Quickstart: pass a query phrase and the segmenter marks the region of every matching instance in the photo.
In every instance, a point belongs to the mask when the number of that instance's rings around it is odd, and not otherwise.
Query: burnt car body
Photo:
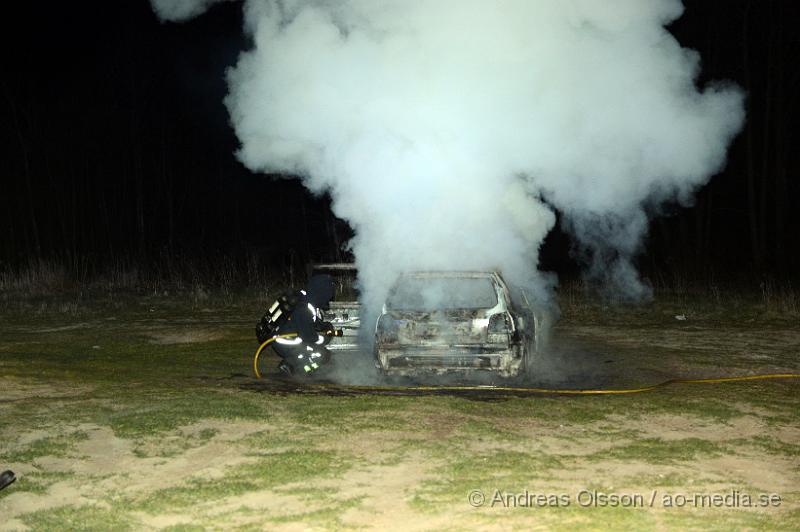
[[[516,377],[530,370],[532,357],[536,347],[537,317],[528,304],[512,298],[509,288],[497,272],[446,272],[415,272],[402,275],[388,296],[376,325],[375,334],[375,355],[377,368],[386,375],[415,376],[434,374],[488,374],[506,378]]]
[[[356,286],[357,269],[353,263],[329,263],[312,265],[309,271],[310,275],[321,274],[331,275],[334,285],[334,293],[329,309],[322,312],[325,320],[331,322],[336,329],[342,330],[342,337],[333,337],[327,347],[334,355],[338,353],[355,353],[359,348],[360,308]]]

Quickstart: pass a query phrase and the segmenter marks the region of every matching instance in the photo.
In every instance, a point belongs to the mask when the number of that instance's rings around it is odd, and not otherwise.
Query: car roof
[[[443,277],[454,278],[452,277],[461,278],[485,278],[497,276],[497,272],[491,271],[417,271],[415,272],[407,272],[400,275],[404,277],[420,277],[427,278]]]
[[[326,263],[324,264],[314,264],[311,266],[312,270],[357,270],[355,263]]]

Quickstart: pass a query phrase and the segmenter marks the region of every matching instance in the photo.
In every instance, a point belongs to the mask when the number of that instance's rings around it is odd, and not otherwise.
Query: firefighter
[[[325,346],[336,331],[329,322],[323,321],[322,310],[327,310],[333,295],[333,282],[331,277],[325,274],[312,276],[305,289],[297,293],[291,309],[272,333],[276,336],[297,333],[296,337],[286,338],[278,337],[272,345],[282,360],[278,370],[288,375],[313,373],[330,360],[330,353]]]

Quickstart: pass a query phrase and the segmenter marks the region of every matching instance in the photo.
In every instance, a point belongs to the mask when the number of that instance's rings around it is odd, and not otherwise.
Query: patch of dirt
[[[425,530],[448,527],[450,516],[444,515],[433,516],[417,512],[408,505],[420,483],[432,477],[436,463],[420,453],[414,453],[395,464],[371,464],[356,466],[336,478],[316,481],[312,487],[305,483],[285,484],[278,489],[254,491],[203,507],[200,512],[208,519],[225,516],[225,528],[231,528],[264,523],[264,517],[280,518],[317,511],[337,502],[357,501],[356,506],[345,510],[337,517],[346,528],[392,529],[398,527],[397,515],[403,515],[402,528],[406,530]],[[164,516],[151,517],[145,521],[148,525],[161,526],[185,522],[186,516],[176,514]],[[278,523],[269,524],[269,530],[309,530],[309,524],[300,522]],[[305,493],[309,487],[327,492],[330,498],[316,502]],[[362,459],[374,459],[381,454],[381,442],[376,442],[366,455],[357,452]],[[369,451],[365,445],[361,445],[360,450]]]
[[[96,323],[88,322],[78,323],[65,326],[56,327],[39,329],[34,332],[43,333],[60,332],[76,330],[89,328],[98,326]]]
[[[683,416],[671,414],[661,414],[648,417],[646,423],[638,423],[638,428],[641,432],[641,436],[645,438],[657,438],[669,441],[690,438],[699,438],[714,442],[719,442],[739,438],[749,438],[762,434],[765,428],[765,424],[753,416],[742,416],[734,418],[724,424],[712,422],[692,416]]]
[[[419,513],[410,507],[409,503],[420,483],[433,477],[436,464],[422,454],[410,454],[406,459],[395,465],[378,465],[351,470],[338,479],[319,484],[324,488],[336,490],[336,497],[341,500],[356,499],[360,501],[358,506],[347,510],[339,516],[345,526],[356,528],[369,528],[383,530],[393,529],[398,525],[397,516],[403,515],[402,528],[409,531],[447,528],[451,523],[451,516],[447,514],[431,515]]]
[[[725,423],[715,422],[695,417],[661,414],[633,421],[620,416],[616,421],[619,428],[637,435],[633,438],[615,439],[608,440],[614,446],[634,442],[639,438],[656,438],[667,441],[695,438],[719,444],[724,451],[721,456],[702,456],[694,460],[668,464],[652,464],[637,459],[627,462],[615,458],[583,460],[579,458],[575,467],[551,472],[555,483],[567,490],[587,488],[587,479],[593,479],[608,491],[637,489],[647,491],[654,489],[652,485],[637,485],[642,479],[663,478],[683,479],[675,489],[709,493],[738,489],[785,493],[796,491],[800,483],[800,473],[796,460],[762,451],[741,441],[765,435],[787,443],[797,444],[800,440],[800,430],[795,427],[771,427],[752,414],[734,418]],[[586,449],[585,439],[561,439],[546,437],[541,439],[550,453],[558,453],[559,445],[562,453],[573,454],[581,448]],[[602,452],[605,442],[593,440],[592,450]],[[591,424],[587,428],[596,431],[598,424]],[[619,485],[623,482],[633,482],[633,485]],[[601,423],[607,425],[609,420]]]
[[[201,343],[210,342],[224,338],[224,331],[213,329],[197,329],[193,328],[184,330],[176,330],[154,331],[146,334],[151,338],[151,343],[161,345]]]
[[[638,459],[627,461],[614,457],[591,456],[613,446],[634,442],[640,437],[674,440],[698,438],[720,443],[766,434],[793,443],[800,437],[800,429],[769,427],[754,415],[744,415],[723,423],[692,417],[662,414],[631,420],[623,416],[585,425],[566,425],[554,430],[552,426],[532,419],[518,427],[518,435],[531,437],[518,442],[495,440],[488,434],[476,439],[474,452],[490,452],[501,448],[568,458],[564,467],[548,470],[520,490],[534,486],[541,490],[574,494],[591,486],[610,492],[692,491],[708,493],[737,489],[792,493],[800,483],[797,466],[785,457],[772,455],[747,446],[732,448],[728,454],[671,464],[651,464]],[[334,436],[319,434],[323,448],[352,454],[353,466],[338,477],[314,481],[312,489],[326,491],[326,499],[316,502],[304,492],[309,486],[305,483],[287,484],[275,489],[254,491],[198,505],[190,511],[159,514],[134,513],[144,527],[161,528],[174,525],[224,522],[226,527],[263,526],[265,517],[278,518],[304,514],[339,504],[343,511],[336,518],[344,527],[383,529],[396,528],[400,514],[404,530],[422,530],[446,528],[456,521],[487,527],[467,504],[444,505],[435,512],[423,512],[411,505],[422,483],[435,478],[443,461],[413,448],[399,453],[396,448],[401,439],[440,440],[459,430],[459,422],[434,416],[445,428],[428,423],[417,424],[413,433],[387,430],[354,431]],[[184,483],[189,477],[223,478],[229,468],[258,459],[245,454],[250,449],[241,440],[250,435],[272,429],[263,422],[206,420],[161,435],[191,437],[213,430],[214,436],[174,457],[140,457],[134,452],[137,442],[116,437],[110,428],[86,423],[69,428],[89,434],[89,439],[78,443],[68,458],[44,457],[19,470],[20,476],[41,470],[73,473],[77,478],[55,482],[44,495],[25,492],[12,493],[0,500],[0,515],[17,528],[21,528],[20,515],[65,505],[102,504],[108,494],[145,496],[157,490]],[[270,530],[308,530],[309,523],[302,521],[269,523]],[[610,424],[635,436],[599,438],[594,435]],[[39,430],[24,434],[21,439],[27,441],[41,437]],[[489,479],[479,489],[496,489]]]
[[[85,497],[81,486],[71,479],[54,483],[49,488],[46,494],[39,494],[22,491],[10,494],[0,501],[0,514],[4,519],[13,520],[17,517],[25,514],[66,505],[80,506],[94,502],[91,497]]]
[[[2,394],[0,394],[0,405],[21,400],[43,398],[53,399],[82,398],[94,388],[87,386],[76,386],[73,384],[62,384],[50,381],[46,384],[39,384],[31,382],[29,379],[23,380],[10,377],[0,377],[0,390],[2,390]]]
[[[319,506],[309,502],[309,497],[305,494],[307,485],[293,485],[291,490],[282,491],[268,490],[259,490],[207,504],[198,509],[204,520],[224,518],[226,528],[246,527],[248,525],[263,524],[265,516],[277,518],[303,514],[312,511],[318,510]],[[159,516],[151,516],[145,522],[159,527],[163,524],[185,522],[186,515],[176,514],[167,514]],[[270,525],[269,530],[307,530],[309,526],[299,523],[286,523],[282,525]]]
[[[89,438],[79,443],[69,457],[46,456],[35,459],[32,464],[16,464],[15,471],[21,480],[27,474],[39,471],[74,473],[77,478],[53,483],[43,495],[19,490],[0,499],[0,515],[9,520],[30,512],[66,505],[100,504],[109,493],[120,494],[146,493],[179,484],[191,476],[198,475],[211,478],[223,476],[226,468],[252,461],[256,458],[246,456],[241,446],[235,444],[236,440],[264,429],[264,423],[246,421],[228,422],[218,420],[207,420],[182,428],[189,434],[211,429],[219,432],[204,444],[173,457],[139,457],[133,452],[135,441],[117,437],[109,427],[87,424],[82,424],[72,428],[88,434]],[[36,439],[34,431],[23,437]]]
[[[800,473],[797,468],[797,460],[791,460],[761,452],[736,453],[704,460],[704,470],[711,471],[718,475],[724,488],[731,489],[730,480],[731,476],[738,478],[746,485],[752,486],[764,492],[772,492],[785,493],[797,490],[800,485]]]

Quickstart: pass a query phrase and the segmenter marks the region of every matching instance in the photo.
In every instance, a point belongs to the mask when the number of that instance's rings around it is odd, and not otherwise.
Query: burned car
[[[342,337],[333,337],[327,347],[334,356],[338,353],[353,353],[358,351],[358,341],[360,324],[358,294],[356,287],[356,281],[357,271],[355,265],[351,263],[329,263],[312,265],[309,269],[309,276],[320,274],[326,274],[331,276],[334,284],[334,294],[329,309],[324,311],[324,319],[329,322],[338,330],[342,330]]]
[[[402,275],[388,295],[376,325],[375,338],[376,367],[386,375],[415,376],[450,373],[471,374],[482,373],[511,378],[530,370],[536,346],[536,315],[526,302],[513,302],[509,288],[497,272],[415,272]]]

